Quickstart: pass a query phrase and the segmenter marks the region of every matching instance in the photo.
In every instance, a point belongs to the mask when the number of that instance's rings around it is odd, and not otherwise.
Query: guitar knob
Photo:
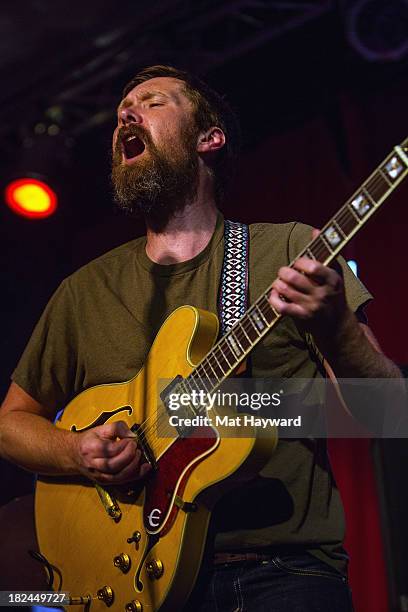
[[[127,573],[130,569],[131,563],[130,557],[126,554],[125,553],[121,553],[120,555],[114,557],[114,558],[113,562],[115,567],[119,568],[123,573]]]
[[[136,544],[140,542],[141,538],[141,532],[137,531],[135,531],[130,538],[127,538],[127,543],[131,544],[131,543],[135,542]]]
[[[140,601],[138,600],[134,600],[126,604],[125,608],[126,612],[142,612],[143,608],[143,607]]]
[[[105,603],[106,606],[109,607],[111,606],[114,600],[114,593],[111,587],[105,585],[105,586],[98,590],[97,593],[97,598]]]
[[[159,559],[155,559],[151,561],[149,561],[146,565],[146,570],[149,577],[149,578],[154,579],[158,579],[163,575],[164,569],[163,564]]]

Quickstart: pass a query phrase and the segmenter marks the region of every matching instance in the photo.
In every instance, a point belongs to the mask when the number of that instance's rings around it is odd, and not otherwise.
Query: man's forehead
[[[141,99],[146,96],[153,93],[162,93],[177,100],[185,98],[185,84],[182,80],[172,77],[155,77],[137,85],[127,93],[126,98],[131,98],[135,97]]]

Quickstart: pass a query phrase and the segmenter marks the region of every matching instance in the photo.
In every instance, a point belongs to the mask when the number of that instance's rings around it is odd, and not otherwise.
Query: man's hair
[[[237,117],[225,99],[200,79],[186,71],[165,65],[154,65],[143,69],[125,86],[122,95],[122,100],[136,86],[153,78],[160,77],[170,77],[178,79],[184,83],[184,92],[187,98],[192,102],[195,122],[199,131],[206,130],[213,126],[221,128],[225,134],[226,138],[225,144],[218,152],[212,164],[211,170],[213,175],[214,181],[215,198],[218,203],[222,201],[235,172],[236,164],[240,149],[240,127]]]

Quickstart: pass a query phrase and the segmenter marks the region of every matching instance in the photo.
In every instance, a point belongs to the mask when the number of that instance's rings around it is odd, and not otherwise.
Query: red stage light
[[[23,178],[12,181],[5,189],[5,199],[8,206],[16,213],[22,216],[30,218],[44,218],[53,214],[57,207],[57,197],[55,192],[44,182],[40,180],[32,178]]]

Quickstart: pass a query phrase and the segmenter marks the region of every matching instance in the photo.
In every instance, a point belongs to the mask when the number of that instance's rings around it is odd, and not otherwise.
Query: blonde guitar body
[[[161,328],[153,344],[144,366],[135,377],[128,382],[96,386],[83,392],[67,406],[57,427],[79,431],[114,420],[124,420],[129,427],[145,423],[143,441],[153,454],[156,467],[142,484],[137,483],[106,490],[80,478],[40,477],[36,491],[36,526],[40,551],[54,569],[54,589],[68,592],[72,598],[85,598],[72,609],[101,612],[109,608],[116,611],[169,612],[181,610],[193,587],[201,564],[212,506],[227,489],[247,480],[263,467],[277,444],[276,433],[268,438],[236,437],[232,428],[228,426],[228,436],[224,436],[223,427],[209,428],[209,436],[196,438],[164,437],[161,427],[165,419],[164,408],[159,399],[159,380],[163,388],[178,375],[185,378],[210,350],[218,335],[218,321],[215,315],[188,306],[175,310]]]

